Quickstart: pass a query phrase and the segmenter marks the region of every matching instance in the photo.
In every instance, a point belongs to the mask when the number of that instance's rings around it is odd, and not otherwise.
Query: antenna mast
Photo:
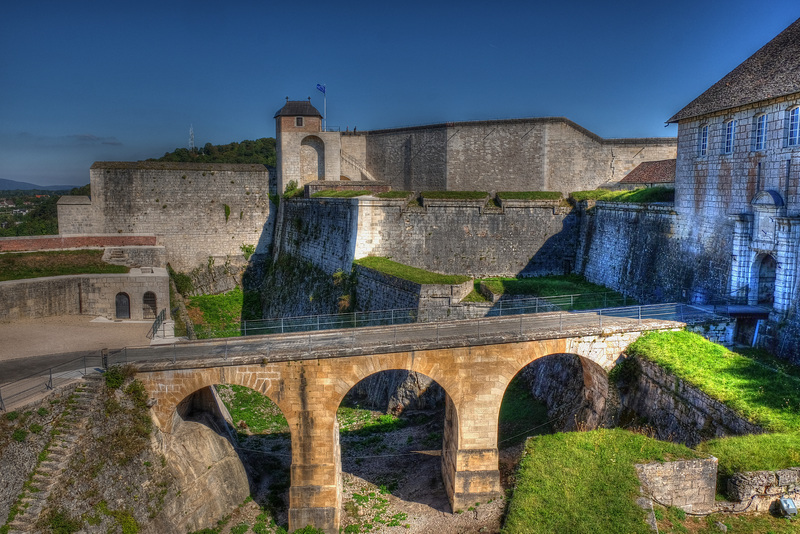
[[[194,137],[193,125],[190,125],[189,136],[189,143],[190,151],[194,151],[195,148]]]

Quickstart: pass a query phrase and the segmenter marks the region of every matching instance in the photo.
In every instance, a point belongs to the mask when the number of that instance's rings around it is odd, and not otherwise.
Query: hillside
[[[76,185],[57,185],[43,186],[31,183],[5,179],[0,179],[0,191],[67,191],[77,187]]]
[[[202,147],[193,149],[177,148],[172,152],[166,153],[161,158],[153,158],[148,161],[188,162],[203,163],[246,163],[261,164],[274,168],[276,164],[276,142],[274,138],[261,138],[256,140],[245,140],[222,145],[214,145],[207,143]]]

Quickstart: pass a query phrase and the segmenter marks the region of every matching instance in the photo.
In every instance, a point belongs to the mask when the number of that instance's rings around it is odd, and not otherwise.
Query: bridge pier
[[[291,476],[291,486],[289,492],[289,530],[292,531],[310,525],[323,530],[328,534],[337,534],[339,530],[342,495],[339,430],[335,412],[304,410],[297,414],[297,432],[293,432]]]
[[[460,445],[460,437],[464,431],[459,422],[455,404],[446,393],[445,423],[442,456],[442,476],[451,506],[453,512],[465,510],[479,502],[486,502],[502,495],[502,489],[500,484],[499,457],[496,440],[496,424],[492,425],[492,419],[487,420],[490,426],[494,426],[494,430],[488,432],[489,442],[487,448],[465,448]],[[493,431],[494,440],[490,439]]]

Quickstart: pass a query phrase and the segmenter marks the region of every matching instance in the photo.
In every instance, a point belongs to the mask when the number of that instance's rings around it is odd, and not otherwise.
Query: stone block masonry
[[[800,466],[776,471],[761,471],[736,473],[727,481],[727,491],[729,499],[749,505],[748,511],[758,512],[771,510],[776,504],[779,498],[786,495],[793,499],[796,503],[800,501]]]
[[[59,230],[62,236],[74,236],[78,234],[147,234],[157,236],[158,243],[166,247],[168,262],[178,271],[187,271],[207,263],[209,258],[241,255],[242,244],[256,245],[256,252],[267,252],[271,241],[271,229],[268,169],[262,165],[203,164],[155,162],[96,162],[90,169],[92,199],[90,203],[86,197],[63,197],[59,203]]]
[[[112,320],[116,319],[115,298],[118,293],[124,293],[129,297],[130,307],[130,319],[135,320],[152,319],[144,316],[144,294],[149,291],[155,294],[157,311],[166,308],[169,318],[169,278],[165,268],[134,268],[127,274],[72,275],[0,282],[0,321],[8,321],[21,319],[65,315],[91,315],[105,317]]]
[[[718,461],[715,457],[705,459],[687,460],[661,463],[639,464],[635,466],[639,478],[646,494],[650,495],[659,505],[679,507],[685,511],[698,513],[709,512],[715,509],[716,482]]]
[[[354,269],[358,276],[357,293],[359,310],[364,311],[398,309],[411,309],[427,307],[450,306],[457,304],[473,290],[473,280],[458,284],[449,285],[443,284],[421,284],[402,279],[359,265],[354,265]]]

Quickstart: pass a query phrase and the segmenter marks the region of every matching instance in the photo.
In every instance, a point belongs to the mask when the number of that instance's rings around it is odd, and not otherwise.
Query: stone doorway
[[[774,301],[776,274],[776,262],[773,256],[766,254],[761,257],[757,262],[758,268],[757,291],[757,305],[772,306]]]
[[[143,300],[143,319],[148,320],[155,320],[157,313],[157,298],[155,293],[149,291],[144,293]]]
[[[125,293],[117,293],[115,300],[115,306],[116,310],[115,317],[117,319],[130,319],[130,300],[129,296]]]

